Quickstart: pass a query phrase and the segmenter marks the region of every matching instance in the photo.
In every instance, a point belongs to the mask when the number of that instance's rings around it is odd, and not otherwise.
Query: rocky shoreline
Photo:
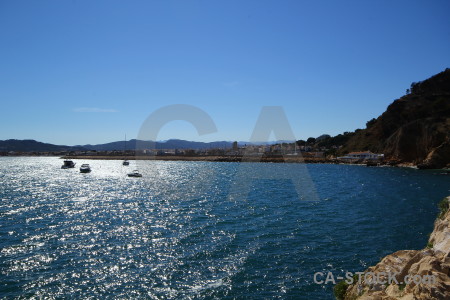
[[[401,250],[386,256],[376,265],[365,270],[364,274],[377,274],[383,280],[373,280],[373,276],[367,276],[367,283],[361,275],[361,281],[347,286],[344,281],[335,286],[335,295],[337,299],[350,300],[389,300],[400,299],[404,300],[415,299],[450,299],[450,196],[443,199],[439,205],[440,213],[434,224],[434,229],[430,236],[427,247],[421,250]],[[425,278],[425,276],[433,276],[432,282],[417,282],[402,283],[401,278],[406,278],[407,275],[410,278]],[[389,283],[388,274],[394,274],[399,283],[393,281]]]

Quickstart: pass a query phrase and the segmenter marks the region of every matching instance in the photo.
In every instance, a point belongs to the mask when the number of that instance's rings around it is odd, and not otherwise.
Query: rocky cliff
[[[410,163],[418,165],[423,168],[435,168],[450,167],[450,68],[423,81],[411,84],[411,90],[404,96],[394,101],[381,116],[367,123],[367,128],[363,130],[358,130],[345,144],[340,152],[344,153],[352,151],[368,150],[379,153],[384,153],[387,159],[403,163]]]
[[[398,284],[394,282],[382,284],[379,282],[388,281],[387,276],[381,276],[383,280],[377,280],[377,282],[369,282],[372,277],[369,276],[366,283],[363,278],[360,283],[356,283],[341,291],[346,293],[342,295],[342,299],[351,300],[359,299],[362,300],[373,300],[378,299],[383,300],[406,299],[450,299],[450,212],[449,208],[450,204],[450,196],[443,200],[440,204],[441,213],[435,222],[434,229],[429,239],[428,246],[422,250],[404,250],[398,251],[383,258],[378,264],[367,269],[364,273],[383,274],[393,274],[397,273],[396,277]],[[428,282],[421,282],[417,284],[414,281],[408,284],[400,283],[408,274],[410,279],[417,275],[423,278],[428,278],[423,275],[434,276],[434,279]]]

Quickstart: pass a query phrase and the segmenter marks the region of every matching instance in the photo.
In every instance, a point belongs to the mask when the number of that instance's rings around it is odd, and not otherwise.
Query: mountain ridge
[[[66,145],[57,145],[41,142],[31,139],[20,140],[16,139],[9,139],[7,140],[0,140],[0,152],[8,152],[12,151],[17,152],[50,152],[73,151],[115,151],[131,150],[152,148],[161,149],[195,149],[197,150],[213,148],[231,148],[233,143],[226,141],[205,142],[185,141],[186,140],[173,139],[162,142],[145,141],[133,139],[126,142],[124,141],[119,141],[101,144],[89,145],[91,144],[83,145],[68,146]]]
[[[133,139],[126,141],[118,141],[100,144],[92,144],[68,146],[66,145],[57,145],[38,141],[31,139],[20,140],[16,139],[9,139],[7,140],[0,140],[0,152],[8,152],[12,151],[17,152],[50,152],[73,151],[116,151],[131,150],[154,149],[177,149],[182,150],[189,149],[200,150],[216,148],[232,148],[234,142],[230,141],[222,141],[206,142],[190,141],[178,139],[172,139],[156,142]],[[270,145],[288,141],[258,142],[237,141],[239,146],[248,145]]]
[[[31,139],[20,140],[16,139],[9,139],[7,140],[0,140],[0,152],[51,152],[74,151],[85,151],[88,150],[80,146],[74,146],[58,145],[47,143],[41,142]]]

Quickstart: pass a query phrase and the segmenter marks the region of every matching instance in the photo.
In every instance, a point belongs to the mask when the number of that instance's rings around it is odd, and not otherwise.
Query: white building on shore
[[[384,159],[384,154],[381,154],[373,153],[370,151],[365,151],[361,152],[351,152],[344,156],[336,158],[342,161],[357,161],[361,160],[365,161],[370,160],[368,161],[380,160]]]

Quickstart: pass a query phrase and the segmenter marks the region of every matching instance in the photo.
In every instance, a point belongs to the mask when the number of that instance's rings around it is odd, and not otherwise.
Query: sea
[[[315,283],[314,273],[344,276],[346,272],[359,272],[376,263],[384,256],[401,249],[421,249],[425,247],[438,212],[437,203],[450,194],[450,176],[443,171],[387,167],[370,167],[354,165],[145,161],[131,161],[129,167],[116,160],[74,160],[77,165],[72,169],[61,169],[63,161],[56,157],[2,157],[0,164],[0,298],[48,298],[185,299],[333,299],[333,282]],[[82,163],[90,163],[92,173],[83,174],[78,171]],[[134,179],[126,175],[137,168],[144,177]]]

